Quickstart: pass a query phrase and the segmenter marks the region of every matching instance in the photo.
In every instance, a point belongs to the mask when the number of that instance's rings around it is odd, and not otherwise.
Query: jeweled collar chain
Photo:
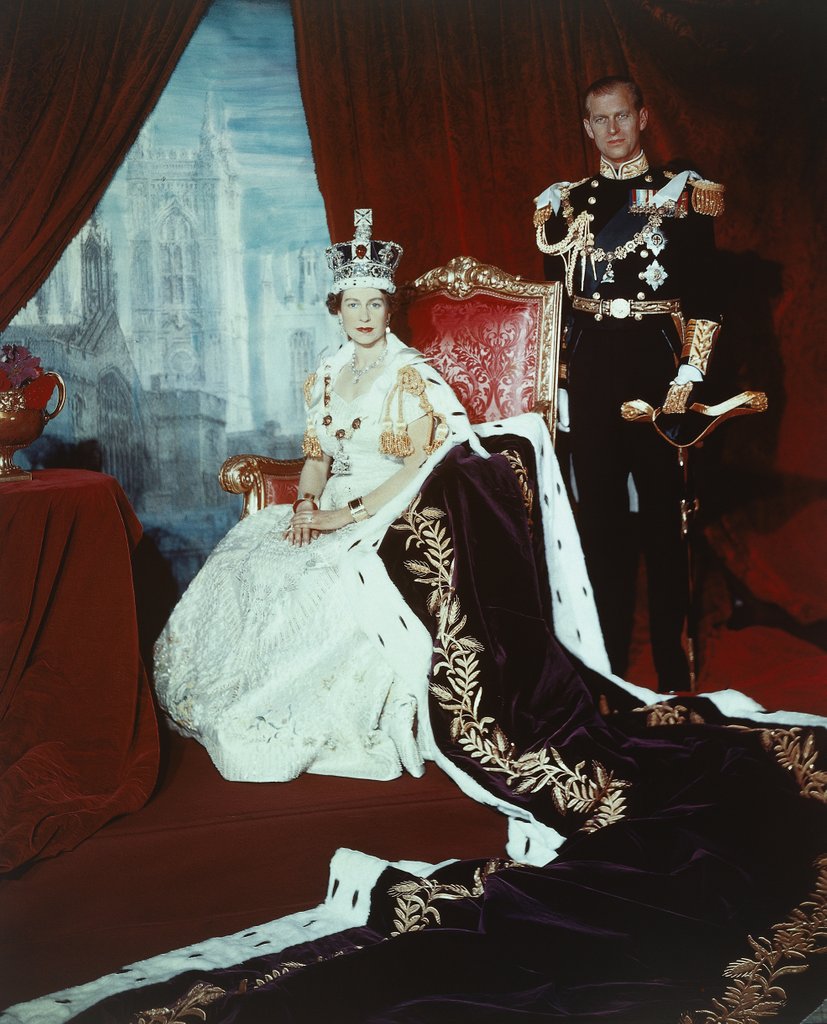
[[[648,159],[642,149],[637,156],[621,164],[619,168],[615,168],[605,157],[601,157],[599,174],[604,177],[619,180],[630,179],[646,172],[649,168]]]

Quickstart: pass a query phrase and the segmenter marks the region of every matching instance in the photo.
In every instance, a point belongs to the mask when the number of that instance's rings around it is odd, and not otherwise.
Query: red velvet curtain
[[[66,246],[89,217],[158,98],[210,0],[4,0],[0,7],[0,220],[0,330],[35,292]]]
[[[356,3],[349,0],[293,0],[300,81],[319,182],[334,240],[351,238],[353,207],[373,206],[377,235],[401,241],[406,250],[401,271],[409,278],[462,253],[536,279],[543,273],[532,230],[532,197],[553,181],[578,179],[595,170],[594,152],[581,127],[580,92],[591,80],[609,73],[631,73],[642,86],[652,119],[643,140],[652,163],[685,156],[706,175],[728,185],[728,210],[716,225],[736,313],[729,330],[729,361],[747,364],[746,382],[770,391],[774,437],[766,437],[767,425],[742,431],[757,460],[773,459],[787,474],[827,478],[823,439],[825,302],[823,95],[825,4],[771,0],[390,0]]]

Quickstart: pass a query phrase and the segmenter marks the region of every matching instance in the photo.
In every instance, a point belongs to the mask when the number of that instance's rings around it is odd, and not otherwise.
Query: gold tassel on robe
[[[312,422],[309,422],[303,437],[302,448],[302,452],[307,458],[320,459],[324,456],[319,440]]]
[[[408,432],[404,411],[404,394],[407,393],[418,397],[423,411],[430,419],[429,441],[424,450],[429,454],[443,443],[444,438],[439,439],[438,443],[434,444],[434,411],[426,395],[426,385],[419,371],[412,366],[405,366],[399,369],[396,383],[387,397],[383,419],[383,429],[380,436],[379,449],[380,453],[399,458],[405,458],[413,454],[415,450],[412,440]],[[393,401],[395,397],[397,401],[395,422],[393,415]]]

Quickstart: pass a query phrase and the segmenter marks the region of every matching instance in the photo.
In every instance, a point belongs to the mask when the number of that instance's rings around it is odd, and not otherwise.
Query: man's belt
[[[575,310],[593,313],[598,321],[606,317],[617,319],[624,319],[630,316],[638,320],[647,315],[668,315],[680,313],[681,309],[680,300],[676,299],[652,300],[629,300],[624,298],[602,299],[594,299],[578,296],[572,298],[572,305]]]

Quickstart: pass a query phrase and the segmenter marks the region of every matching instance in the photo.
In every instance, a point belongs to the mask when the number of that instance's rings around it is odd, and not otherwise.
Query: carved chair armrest
[[[241,518],[258,511],[271,504],[282,503],[291,503],[296,499],[299,477],[304,463],[303,459],[282,460],[254,454],[239,454],[228,458],[223,464],[218,475],[220,485],[227,492],[241,494],[243,498]]]

